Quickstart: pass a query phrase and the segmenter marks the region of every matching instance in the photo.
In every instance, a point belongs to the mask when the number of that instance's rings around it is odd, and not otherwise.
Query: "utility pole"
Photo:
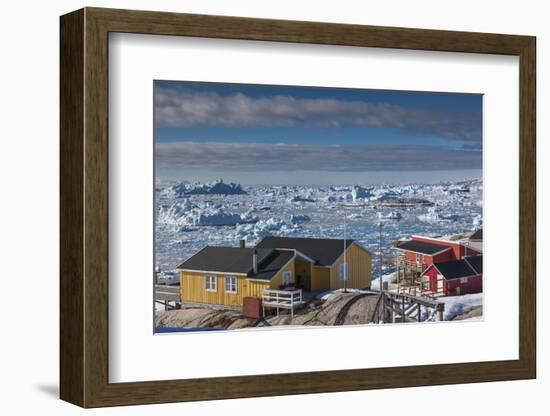
[[[381,301],[378,317],[378,322],[384,322],[384,316],[386,312],[385,307],[386,299],[383,291],[382,270],[382,231],[383,223],[381,220],[379,223],[379,278],[380,294],[382,302]]]
[[[381,220],[379,223],[379,274],[380,286],[380,290],[381,294],[383,292],[382,271],[383,256],[382,253],[382,231],[383,223]]]
[[[344,293],[347,293],[347,262],[346,251],[347,253],[346,246],[346,214],[344,211],[344,276],[343,274],[344,280]]]

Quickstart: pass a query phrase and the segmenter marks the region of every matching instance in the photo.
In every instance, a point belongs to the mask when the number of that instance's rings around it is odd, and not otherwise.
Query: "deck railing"
[[[397,263],[398,267],[406,269],[408,271],[413,271],[422,272],[426,270],[428,266],[427,265],[422,263],[418,263],[414,261],[404,260],[399,259]]]
[[[284,309],[290,309],[293,317],[295,307],[303,305],[302,291],[301,289],[293,290],[286,290],[264,289],[262,293],[262,304],[264,308],[264,316],[265,314],[265,307],[271,307],[277,309],[277,314],[279,314],[279,308]]]

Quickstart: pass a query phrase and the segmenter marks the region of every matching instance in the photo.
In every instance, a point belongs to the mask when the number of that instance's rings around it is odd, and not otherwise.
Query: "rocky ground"
[[[483,307],[481,306],[472,306],[474,307],[465,308],[462,314],[459,315],[454,318],[453,321],[464,320],[468,320],[474,318],[481,318],[483,315]]]
[[[279,317],[275,314],[269,315],[263,320],[252,319],[243,317],[238,311],[220,310],[194,307],[168,311],[157,311],[155,315],[155,327],[190,328],[205,328],[236,329],[256,326],[260,327],[264,326],[297,325],[328,326],[334,325],[340,313],[339,324],[347,325],[365,324],[369,323],[375,308],[378,295],[372,294],[357,298],[352,305],[344,306],[351,300],[357,296],[358,292],[338,292],[324,299],[316,299],[311,301],[303,308],[295,312],[294,318],[286,311],[281,311]],[[342,309],[346,309],[345,313],[341,313]]]

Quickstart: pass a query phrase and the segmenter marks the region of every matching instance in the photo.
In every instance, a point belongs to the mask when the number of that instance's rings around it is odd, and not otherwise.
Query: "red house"
[[[460,295],[472,293],[478,293],[482,292],[482,255],[466,256],[461,259],[442,262],[436,262],[429,266],[422,274],[422,291],[427,291],[433,294],[448,296]]]
[[[413,235],[411,240],[401,242],[396,245],[396,249],[401,253],[401,266],[409,270],[414,270],[420,274],[425,271],[428,267],[435,263],[440,263],[455,260],[459,260],[465,256],[477,256],[481,254],[479,251],[460,242],[428,237]]]

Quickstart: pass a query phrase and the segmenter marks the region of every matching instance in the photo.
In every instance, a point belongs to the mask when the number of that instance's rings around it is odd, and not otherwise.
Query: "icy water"
[[[156,190],[157,211],[155,243],[156,264],[164,272],[169,272],[206,245],[229,246],[239,246],[239,239],[245,239],[249,247],[268,235],[325,238],[343,238],[345,221],[346,238],[355,240],[365,246],[376,256],[379,251],[379,225],[382,217],[382,251],[385,259],[390,258],[392,242],[417,234],[433,236],[447,236],[470,232],[482,226],[482,182],[479,178],[459,182],[428,185],[401,185],[321,186],[242,186],[247,195],[185,195],[179,198],[171,187]],[[423,199],[433,203],[432,207],[419,205],[400,208],[382,206],[397,198],[410,198]],[[377,271],[378,261],[373,257],[373,268]],[[386,265],[383,272],[391,271],[391,265]]]

